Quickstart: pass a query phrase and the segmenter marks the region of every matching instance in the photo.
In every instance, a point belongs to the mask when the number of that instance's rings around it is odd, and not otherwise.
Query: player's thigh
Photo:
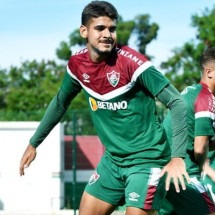
[[[85,191],[96,198],[113,205],[117,206],[124,203],[124,202],[121,201],[124,199],[125,183],[124,182],[119,174],[119,167],[112,163],[108,158],[104,157],[103,157],[96,169],[90,178],[89,181],[86,186]]]
[[[136,208],[147,211],[154,210],[158,211],[164,198],[166,193],[165,188],[165,177],[160,178],[160,173],[161,169],[159,168],[147,168],[149,169],[137,167],[134,167],[130,170],[129,170],[131,174],[128,177],[126,183],[126,188],[125,197],[126,205],[127,207]]]
[[[82,197],[79,209],[79,215],[105,215],[110,214],[114,211],[115,207],[115,206],[112,205],[99,199],[98,199],[91,195],[86,192],[84,192],[82,196]]]
[[[157,215],[157,212],[154,210],[145,210],[138,208],[131,207],[127,207],[126,210],[126,214],[124,215]]]
[[[201,181],[195,177],[191,177],[191,182],[190,184],[186,184],[186,190],[181,190],[180,193],[176,193],[173,182],[172,184],[171,182],[170,189],[167,193],[166,197],[174,207],[177,214],[180,215],[188,215],[193,214],[198,215],[213,214],[215,211],[215,207],[212,199],[208,191]]]

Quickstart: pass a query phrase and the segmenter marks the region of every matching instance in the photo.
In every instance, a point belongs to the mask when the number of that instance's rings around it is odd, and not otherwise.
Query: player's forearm
[[[187,112],[186,105],[181,96],[179,92],[171,85],[166,88],[158,95],[158,99],[163,103],[170,109],[171,113],[171,117],[172,135],[172,151],[171,156],[174,157],[182,157],[184,158],[186,154],[186,150],[188,141],[187,132],[187,117],[186,119]]]
[[[67,109],[61,106],[60,106],[57,100],[57,96],[53,98],[53,99],[50,103],[43,118],[40,123],[39,126],[34,134],[31,138],[30,140],[30,144],[34,147],[38,147],[40,143],[42,143],[45,138],[47,137],[50,132],[56,125],[60,120],[64,114],[66,110]]]
[[[195,161],[198,165],[200,169],[201,172],[202,170],[203,164],[204,164],[207,157],[208,151],[208,136],[196,136],[194,140],[194,153]]]
[[[35,133],[30,140],[30,144],[36,148],[39,144],[40,145],[50,132],[61,119],[64,114],[69,106],[74,97],[79,93],[81,89],[79,84],[74,80],[71,77],[68,73],[65,73],[65,75],[61,86],[58,93],[53,99],[50,103],[42,120],[40,124]]]
[[[206,175],[212,179],[214,182],[215,180],[215,171],[210,165],[210,164],[209,160],[206,160],[203,166],[203,178],[205,174]]]
[[[214,151],[215,149],[215,136],[212,136],[209,140],[209,151]]]
[[[194,152],[195,161],[198,165],[201,172],[202,170],[202,168],[207,156],[207,153],[203,153],[199,154],[201,153],[196,153]]]

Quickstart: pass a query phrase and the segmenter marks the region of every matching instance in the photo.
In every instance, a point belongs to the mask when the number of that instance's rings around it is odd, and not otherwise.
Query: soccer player
[[[79,210],[79,215],[104,215],[111,214],[120,203],[126,203],[126,215],[155,215],[158,210],[165,195],[165,191],[168,190],[170,181],[174,181],[176,191],[180,192],[179,182],[182,186],[185,190],[185,180],[189,181],[189,176],[186,171],[185,163],[183,159],[186,153],[187,139],[186,109],[185,104],[180,94],[160,72],[156,70],[150,61],[143,55],[128,47],[117,44],[116,34],[118,13],[113,5],[105,1],[93,1],[84,8],[82,15],[82,23],[80,27],[80,35],[86,39],[86,48],[70,58],[63,82],[57,94],[50,103],[42,120],[25,151],[20,163],[20,175],[24,175],[24,168],[29,166],[36,156],[36,149],[60,120],[74,98],[83,89],[89,105],[89,109],[98,135],[106,149],[105,153],[88,183],[82,197]],[[166,136],[157,114],[155,98],[157,98],[171,110],[174,136],[174,142],[172,152],[166,141]]]
[[[170,215],[175,214],[170,211],[175,211],[177,215],[196,215],[215,214],[215,207],[209,191],[201,179],[202,171],[213,179],[215,177],[214,173],[208,164],[207,158],[209,146],[215,143],[212,139],[215,133],[215,48],[213,47],[205,50],[200,59],[200,63],[202,71],[200,83],[186,87],[181,93],[187,105],[188,141],[187,154],[185,160],[188,174],[189,174],[191,183],[188,185],[186,190],[176,193],[172,183],[166,197],[169,203],[164,203],[163,209],[158,213],[161,215]],[[171,113],[168,114],[164,121],[164,125],[170,144],[171,144],[172,131],[171,126]],[[172,204],[172,208],[166,206]],[[214,148],[212,145],[210,148]]]

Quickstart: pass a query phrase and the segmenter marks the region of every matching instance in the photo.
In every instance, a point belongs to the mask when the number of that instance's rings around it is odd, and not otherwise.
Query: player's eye
[[[113,33],[116,31],[116,26],[109,28],[109,30],[112,34]]]
[[[99,25],[100,26],[95,26],[95,30],[99,31],[103,31],[105,28],[105,26],[101,26]]]

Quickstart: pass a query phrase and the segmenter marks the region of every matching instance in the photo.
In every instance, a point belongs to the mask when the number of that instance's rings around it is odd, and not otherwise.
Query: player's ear
[[[209,79],[211,79],[213,74],[212,75],[212,71],[209,67],[205,67],[204,70],[204,72]]]
[[[80,33],[81,37],[86,38],[87,38],[88,34],[87,27],[83,25],[81,25],[80,28]]]

